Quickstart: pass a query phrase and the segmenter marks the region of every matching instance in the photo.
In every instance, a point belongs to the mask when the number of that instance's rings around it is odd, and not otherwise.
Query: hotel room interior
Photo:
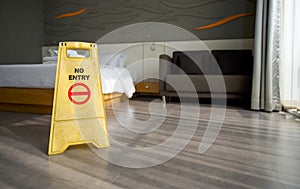
[[[294,0],[121,0],[1,0],[0,5],[0,53],[0,188],[272,188],[300,188],[300,37],[300,0]],[[48,155],[49,142],[53,107],[54,91],[59,62],[64,64],[64,56],[78,60],[98,56],[103,99],[100,104],[93,98],[95,93],[91,87],[90,99],[83,100],[85,104],[76,104],[69,95],[71,106],[81,110],[59,111],[66,114],[73,111],[74,117],[62,121],[73,119],[83,131],[89,126],[79,114],[93,114],[99,105],[103,106],[107,125],[102,132],[109,135],[110,147],[98,148],[86,140],[87,144],[66,146],[64,153],[56,155]],[[96,44],[98,52],[85,54],[86,50],[70,48],[62,54],[62,42],[86,42]],[[90,76],[74,76],[65,79],[83,83]],[[71,144],[75,144],[69,131],[58,134]],[[70,94],[72,87],[66,86],[65,93]],[[58,103],[55,111],[60,108]]]

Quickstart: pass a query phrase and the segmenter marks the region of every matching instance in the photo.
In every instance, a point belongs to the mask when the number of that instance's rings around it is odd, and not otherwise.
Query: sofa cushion
[[[187,74],[213,74],[217,74],[215,67],[217,66],[216,62],[214,58],[210,52],[206,50],[201,50],[203,51],[198,50],[200,51],[188,51],[178,52],[178,51],[173,53],[173,59],[174,63],[178,66]]]
[[[173,74],[168,74],[166,77],[166,91],[179,92],[192,92],[196,91],[199,93],[225,93],[223,92],[230,93],[246,93],[251,91],[251,84],[252,80],[250,75],[195,75]],[[223,87],[225,83],[225,90]],[[191,83],[194,85],[191,87]]]
[[[166,91],[170,91],[175,92],[173,91],[182,92],[194,92],[195,90],[198,92],[208,92],[210,91],[204,75],[193,75],[175,74],[170,74],[166,76]]]
[[[221,70],[224,75],[236,75],[243,74],[252,75],[253,64],[253,60],[252,51],[250,50],[213,50],[212,53],[219,65]]]

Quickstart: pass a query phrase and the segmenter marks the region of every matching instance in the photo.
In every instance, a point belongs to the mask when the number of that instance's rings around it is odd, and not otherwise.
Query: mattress
[[[0,87],[30,88],[54,88],[55,84],[56,70],[56,64],[20,64],[16,65],[0,65]],[[106,94],[115,92],[124,93],[127,97],[131,98],[135,90],[132,77],[126,68],[115,67],[111,66],[100,67],[100,72],[101,76],[103,93]]]

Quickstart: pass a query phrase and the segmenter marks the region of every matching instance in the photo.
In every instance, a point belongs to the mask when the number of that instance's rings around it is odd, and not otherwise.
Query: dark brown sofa
[[[195,97],[195,95],[200,98],[241,98],[249,96],[251,92],[252,82],[253,58],[251,50],[212,50],[211,52],[207,51],[177,51],[173,52],[173,57],[164,54],[160,56],[159,74],[160,80],[159,86],[160,92],[164,102],[166,101],[166,97]]]

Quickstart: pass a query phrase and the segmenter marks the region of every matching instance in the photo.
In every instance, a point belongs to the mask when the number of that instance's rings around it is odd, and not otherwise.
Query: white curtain
[[[283,0],[282,16],[281,23],[282,23],[281,36],[282,41],[281,42],[282,46],[281,55],[282,59],[280,65],[280,84],[281,100],[284,106],[287,107],[296,108],[300,111],[300,0]]]
[[[252,89],[251,102],[251,109],[258,110],[272,111],[281,109],[280,97],[279,84],[279,73],[280,51],[280,35],[281,21],[280,23],[281,15],[281,0],[259,0],[257,2],[255,32],[254,62],[253,75]]]

